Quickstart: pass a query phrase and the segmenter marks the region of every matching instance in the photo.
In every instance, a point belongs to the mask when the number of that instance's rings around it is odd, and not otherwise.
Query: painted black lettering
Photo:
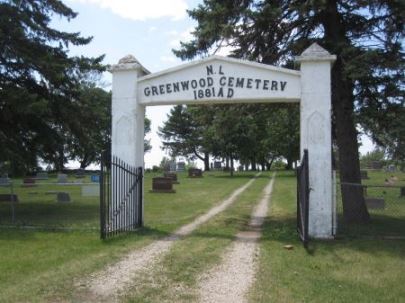
[[[224,75],[223,71],[222,70],[222,65],[220,65],[219,68],[219,73],[220,75]]]
[[[146,87],[144,90],[144,94],[145,96],[149,96],[151,92],[149,87]]]
[[[207,76],[212,75],[214,73],[213,70],[213,66],[211,65],[207,66],[206,65],[207,72]]]
[[[277,91],[278,90],[277,85],[278,87],[277,83],[278,85],[277,81],[272,81],[271,84],[271,90],[276,90]]]
[[[211,87],[214,83],[213,78],[209,77],[207,77],[208,88],[209,87]]]
[[[191,82],[191,86],[193,89],[197,88],[198,85],[197,80],[192,80]]]
[[[247,86],[246,87],[250,89],[252,88],[252,85],[253,79],[249,78],[247,80]]]
[[[226,78],[227,77],[223,76],[219,79],[219,84],[222,86],[226,85]]]
[[[153,86],[151,87],[152,91],[152,95],[158,95],[158,90],[156,86]]]
[[[270,80],[264,80],[263,83],[263,90],[268,90],[269,88],[268,89],[269,81]]]
[[[223,89],[222,87],[221,87],[218,92],[218,97],[223,97],[224,96]]]
[[[160,94],[164,94],[165,93],[164,89],[164,85],[162,84],[163,85],[159,85],[159,90]]]
[[[200,99],[204,97],[204,91],[200,89],[199,91],[198,89],[198,98],[200,98]]]
[[[228,88],[228,91],[227,98],[232,98],[234,94],[234,90],[232,88]]]
[[[203,78],[202,77],[199,81],[200,88],[201,86],[202,88],[206,86],[206,80]]]
[[[260,84],[262,80],[260,79],[255,79],[256,85],[256,89],[259,89]]]
[[[172,84],[171,83],[167,83],[169,84],[166,84],[166,93],[170,94],[171,92],[172,94],[172,87],[171,89]]]
[[[285,88],[287,83],[286,81],[280,81],[281,91],[284,91]]]
[[[245,78],[236,78],[236,85],[234,86],[239,87],[243,88],[244,84],[244,82]]]
[[[184,91],[189,89],[189,81],[181,81],[182,90]]]
[[[234,83],[234,77],[229,77],[228,80],[228,85],[229,87],[233,87]]]
[[[177,83],[173,83],[173,91],[175,92],[179,92],[180,91],[180,87],[179,82],[175,82]]]

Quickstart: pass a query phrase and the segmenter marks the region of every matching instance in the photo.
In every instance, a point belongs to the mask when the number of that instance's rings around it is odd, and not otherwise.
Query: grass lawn
[[[70,232],[38,230],[0,228],[0,302],[33,302],[54,301],[58,299],[71,297],[74,287],[74,279],[92,272],[115,260],[131,249],[143,246],[158,237],[164,236],[183,224],[189,222],[227,196],[234,190],[248,181],[254,175],[249,173],[239,174],[232,178],[223,172],[204,173],[204,178],[198,179],[188,179],[183,173],[179,177],[180,184],[175,186],[177,194],[154,194],[147,192],[151,187],[152,174],[146,174],[145,187],[145,228],[127,236],[105,241],[100,241],[98,231],[87,227],[97,227],[98,217],[98,198],[93,198],[83,202],[75,198],[71,204],[63,205],[56,204],[54,195],[50,201],[46,200],[47,196],[40,192],[55,189],[42,186],[27,189],[15,185],[15,190],[20,197],[20,202],[18,207],[24,209],[24,216],[32,222],[40,223],[45,222],[60,223],[64,226],[71,226],[79,229]],[[38,194],[26,195],[27,200],[23,191],[38,192]],[[79,198],[80,190],[79,186],[75,197]],[[0,205],[5,208],[5,203]],[[87,203],[88,207],[82,207]],[[0,211],[9,210],[4,208]],[[87,211],[83,209],[92,209]]]
[[[256,283],[250,293],[250,302],[368,302],[405,302],[405,240],[394,240],[372,239],[345,237],[339,240],[331,241],[312,241],[307,252],[298,240],[295,228],[296,209],[296,181],[292,172],[279,172],[274,187],[272,202],[269,219],[265,223],[264,234],[261,241],[260,265]],[[294,250],[287,250],[282,247],[288,243],[294,246]]]

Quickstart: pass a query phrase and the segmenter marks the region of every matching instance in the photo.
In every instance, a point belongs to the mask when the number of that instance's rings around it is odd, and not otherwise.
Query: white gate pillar
[[[331,65],[336,60],[336,56],[330,54],[315,42],[296,59],[301,65],[301,80],[300,141],[301,159],[303,154],[304,149],[308,149],[309,161],[309,184],[310,188],[309,211],[309,236],[315,238],[333,238],[333,217],[334,213],[332,197],[332,171],[331,138]]]
[[[145,106],[139,104],[137,98],[137,78],[150,72],[143,68],[133,56],[129,55],[121,59],[117,65],[113,65],[110,70],[113,76],[112,83],[112,139],[111,154],[118,157],[130,165],[136,167],[144,167],[144,126]]]

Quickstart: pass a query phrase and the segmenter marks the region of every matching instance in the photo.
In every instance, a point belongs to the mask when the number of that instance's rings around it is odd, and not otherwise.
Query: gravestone
[[[36,179],[39,180],[48,180],[48,173],[46,172],[38,172],[36,175]]]
[[[5,187],[9,186],[11,185],[11,181],[10,178],[6,177],[1,177],[0,180],[0,186]]]
[[[188,171],[188,176],[191,178],[199,178],[203,177],[202,172],[202,170],[200,169],[194,168],[190,168]]]
[[[84,178],[85,176],[85,170],[81,169],[80,169],[76,172],[75,177],[78,178]]]
[[[91,175],[91,182],[99,183],[100,181],[100,176],[98,175]]]
[[[368,209],[385,209],[385,200],[382,198],[378,198],[366,197],[365,200],[366,204]]]
[[[165,178],[169,178],[171,179],[173,184],[179,184],[177,176],[177,173],[171,172],[164,172],[164,176]]]
[[[174,161],[170,161],[169,164],[169,170],[167,171],[173,171],[171,172],[176,171],[176,162]]]
[[[218,161],[215,161],[214,164],[214,169],[221,169],[222,167],[222,162]]]
[[[361,179],[369,179],[367,170],[360,170]]]
[[[100,194],[100,188],[98,184],[94,184],[96,185],[83,185],[81,188],[81,196],[84,197],[92,197],[99,196]]]
[[[71,202],[71,201],[69,193],[63,192],[58,192],[57,195],[57,202],[60,203],[67,203]]]
[[[181,172],[184,171],[185,171],[185,166],[186,166],[185,162],[177,162],[177,168],[176,170]]]
[[[15,194],[0,194],[0,202],[18,202],[19,200],[17,195]]]
[[[58,174],[57,179],[57,183],[61,184],[68,183],[68,178],[67,174]]]
[[[387,166],[386,171],[389,172],[395,172],[396,170],[396,166],[392,164],[391,164]]]
[[[35,179],[30,177],[25,178],[23,179],[23,183],[22,186],[25,187],[31,187],[36,186],[35,181]]]
[[[374,169],[382,169],[383,165],[384,164],[380,161],[372,161],[371,164],[371,168]]]
[[[174,191],[173,186],[172,179],[170,178],[160,177],[156,177],[152,179],[152,190],[149,192],[158,193],[175,193],[175,189]]]

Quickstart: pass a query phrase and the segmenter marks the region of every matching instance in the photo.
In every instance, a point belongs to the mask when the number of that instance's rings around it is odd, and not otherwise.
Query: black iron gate
[[[309,185],[309,180],[308,157],[308,152],[305,148],[301,164],[297,169],[297,229],[299,236],[305,247],[307,246],[309,238],[308,235],[308,227],[309,205],[309,192],[310,194]]]
[[[117,233],[132,231],[142,225],[142,209],[143,171],[142,167],[132,167],[117,157],[113,156],[111,157],[104,155],[101,164],[100,187],[100,220],[101,238],[104,239],[119,234]]]

